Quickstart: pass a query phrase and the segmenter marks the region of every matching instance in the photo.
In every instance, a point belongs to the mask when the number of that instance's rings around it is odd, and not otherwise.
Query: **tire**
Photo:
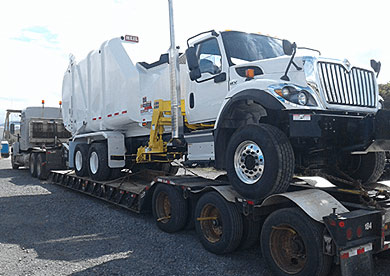
[[[105,143],[94,143],[90,146],[88,156],[88,171],[90,176],[93,180],[102,181],[108,180],[110,177],[110,169],[108,166],[108,152],[107,147]]]
[[[35,178],[37,175],[36,170],[37,172],[37,159],[36,161],[37,157],[37,153],[32,153],[30,154],[29,163],[30,175]]]
[[[285,134],[276,127],[264,124],[258,125],[248,125],[237,130],[236,131],[229,142],[227,150],[226,168],[228,177],[230,182],[237,192],[246,198],[253,199],[261,199],[271,194],[276,193],[285,192],[289,186],[294,170],[294,155],[292,147]]]
[[[260,221],[255,221],[252,219],[248,217],[243,216],[243,234],[239,247],[240,251],[241,250],[249,249],[255,246],[259,242],[261,226]]]
[[[216,254],[223,254],[231,252],[238,248],[242,238],[243,232],[243,224],[242,217],[235,205],[225,200],[217,192],[206,192],[199,200],[195,209],[195,226],[197,234],[204,248],[209,251]]]
[[[75,148],[74,155],[74,160],[73,158],[74,164],[75,172],[77,176],[83,177],[88,175],[88,151],[89,147],[88,144],[77,144]]]
[[[41,180],[45,180],[48,178],[49,172],[46,162],[45,154],[43,153],[41,153],[37,155],[37,165],[36,170],[37,178]]]
[[[323,254],[323,238],[324,226],[310,218],[298,208],[285,208],[274,212],[265,220],[260,237],[262,253],[266,262],[275,275],[317,276],[323,276],[328,275],[332,264],[332,257],[327,255]]]
[[[12,169],[16,170],[19,169],[19,165],[15,163],[15,159],[13,154],[11,154],[11,163]]]
[[[180,192],[176,187],[165,184],[159,184],[154,191],[152,199],[152,206],[153,216],[156,220],[156,224],[161,230],[165,232],[172,233],[182,230],[185,226],[187,222],[188,210],[188,204]]]
[[[366,154],[360,155],[345,155],[341,157],[338,161],[338,169],[345,173],[353,179],[361,182],[362,186],[366,187],[370,187],[374,183],[378,181],[382,175],[385,169],[386,161],[386,157],[385,152],[371,152]],[[329,174],[333,175],[338,176],[337,171],[330,171]],[[343,176],[340,177],[343,178]]]

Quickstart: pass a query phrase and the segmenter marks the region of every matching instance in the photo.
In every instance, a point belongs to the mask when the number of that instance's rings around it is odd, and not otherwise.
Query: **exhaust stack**
[[[168,0],[169,8],[170,34],[170,41],[169,56],[170,78],[170,86],[171,94],[170,92],[171,107],[172,129],[172,139],[176,139],[182,136],[183,127],[183,123],[180,117],[181,115],[181,109],[180,105],[181,101],[180,76],[178,56],[178,50],[176,49],[175,40],[174,28],[173,9],[172,0]]]

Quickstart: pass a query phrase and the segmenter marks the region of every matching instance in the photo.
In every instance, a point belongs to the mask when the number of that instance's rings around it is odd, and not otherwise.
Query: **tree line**
[[[384,101],[384,108],[386,109],[390,109],[390,82],[386,83],[388,84],[379,84],[379,92],[382,97],[383,97]]]

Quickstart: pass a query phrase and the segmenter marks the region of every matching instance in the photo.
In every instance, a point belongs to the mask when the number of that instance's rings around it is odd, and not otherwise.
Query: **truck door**
[[[219,45],[218,38],[212,37],[195,44],[201,74],[201,78],[190,83],[187,93],[186,106],[186,113],[189,123],[197,123],[215,121],[223,101],[228,91],[228,66],[226,57],[223,49]]]

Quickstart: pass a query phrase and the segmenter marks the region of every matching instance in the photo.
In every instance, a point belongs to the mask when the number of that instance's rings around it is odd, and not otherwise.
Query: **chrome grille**
[[[339,64],[327,62],[318,62],[318,68],[321,85],[326,100],[328,104],[347,105],[369,107],[375,107],[377,102],[374,75],[371,71],[354,67],[348,72],[345,67]]]

